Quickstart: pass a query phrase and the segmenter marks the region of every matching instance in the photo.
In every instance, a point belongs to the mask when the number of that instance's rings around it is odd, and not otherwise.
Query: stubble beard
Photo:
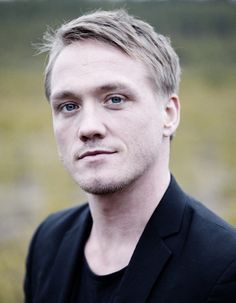
[[[147,167],[137,166],[135,170],[121,172],[121,174],[116,176],[118,177],[117,178],[114,176],[109,179],[111,180],[103,180],[102,176],[101,178],[94,176],[93,175],[93,180],[85,180],[79,176],[75,180],[77,184],[81,187],[81,189],[87,193],[97,195],[107,195],[126,191],[131,189],[134,185],[146,172],[149,168],[147,165]]]
[[[74,180],[77,185],[85,192],[90,194],[99,195],[104,195],[113,194],[117,192],[121,192],[128,188],[142,173],[136,174],[128,172],[123,172],[122,176],[120,175],[116,178],[115,174],[109,178],[104,178],[103,176],[99,176],[95,170],[94,174],[86,177],[83,174],[73,167],[69,165],[67,166],[65,161],[63,161],[64,167]]]
[[[100,179],[96,178],[91,182],[86,182],[79,180],[77,182],[81,189],[87,193],[95,195],[107,195],[125,191],[128,188],[135,182],[137,178],[132,179],[126,178],[127,179],[121,181],[107,182],[102,182]]]

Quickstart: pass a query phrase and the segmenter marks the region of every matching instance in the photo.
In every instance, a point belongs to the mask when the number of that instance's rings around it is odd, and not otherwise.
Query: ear
[[[167,101],[165,105],[164,112],[164,129],[163,133],[164,137],[169,137],[173,136],[179,124],[180,118],[180,104],[178,96],[174,94],[172,94]]]

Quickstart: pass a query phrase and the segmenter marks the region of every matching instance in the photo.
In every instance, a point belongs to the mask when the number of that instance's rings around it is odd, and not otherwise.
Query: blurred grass
[[[236,175],[235,171],[236,163],[235,158],[236,140],[234,134],[234,116],[236,111],[235,96],[235,81],[236,77],[235,66],[223,71],[222,67],[219,71],[214,67],[212,71],[208,70],[205,74],[196,69],[188,68],[184,73],[180,95],[182,103],[182,120],[173,146],[172,157],[172,166],[178,177],[189,191],[200,199],[217,212],[235,224],[236,222],[235,196],[236,192],[235,187]]]
[[[0,261],[1,283],[0,302],[16,302],[20,302],[19,298],[22,296],[19,293],[19,286],[17,286],[22,279],[22,273],[24,270],[24,265],[22,261],[25,256],[25,249],[26,241],[22,242],[23,241],[16,243],[16,241],[11,241],[6,243],[1,249],[0,253],[0,257],[1,263]],[[16,297],[18,300],[16,301]]]
[[[186,190],[200,199],[207,205],[230,222],[236,225],[236,183],[236,137],[234,133],[235,127],[236,100],[235,96],[236,70],[236,6],[225,2],[203,3],[171,2],[125,3],[70,1],[65,2],[52,0],[41,2],[0,3],[0,35],[1,39],[0,58],[0,82],[1,100],[0,123],[0,193],[1,203],[0,226],[0,302],[19,303],[23,301],[22,286],[25,258],[29,241],[34,230],[40,221],[50,212],[82,202],[85,198],[64,170],[58,160],[51,124],[50,108],[43,95],[43,70],[45,63],[45,56],[35,56],[31,44],[39,41],[47,25],[54,26],[83,12],[100,7],[111,9],[118,6],[125,6],[132,13],[151,22],[161,32],[171,36],[174,45],[181,58],[183,69],[182,83],[180,93],[182,105],[182,121],[172,145],[171,166],[174,174]]]

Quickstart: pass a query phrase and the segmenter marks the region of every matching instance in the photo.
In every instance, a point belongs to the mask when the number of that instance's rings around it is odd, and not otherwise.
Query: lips
[[[79,160],[83,159],[87,157],[90,157],[100,155],[107,155],[116,153],[115,151],[103,150],[88,150],[90,151],[81,152],[83,153],[79,154],[78,159]]]

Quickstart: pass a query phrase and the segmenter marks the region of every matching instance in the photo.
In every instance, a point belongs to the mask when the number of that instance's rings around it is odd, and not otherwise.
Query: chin
[[[120,184],[116,184],[106,183],[98,181],[95,182],[87,182],[89,183],[81,182],[79,184],[81,188],[81,189],[88,193],[96,195],[106,195],[115,193],[123,190],[124,186],[123,186]]]
[[[81,189],[90,194],[99,195],[106,195],[124,191],[125,189],[129,187],[131,183],[135,180],[128,180],[128,179],[120,181],[116,179],[115,181],[107,180],[97,178],[93,178],[91,181],[92,177],[88,180],[77,180],[78,185],[82,188]]]

